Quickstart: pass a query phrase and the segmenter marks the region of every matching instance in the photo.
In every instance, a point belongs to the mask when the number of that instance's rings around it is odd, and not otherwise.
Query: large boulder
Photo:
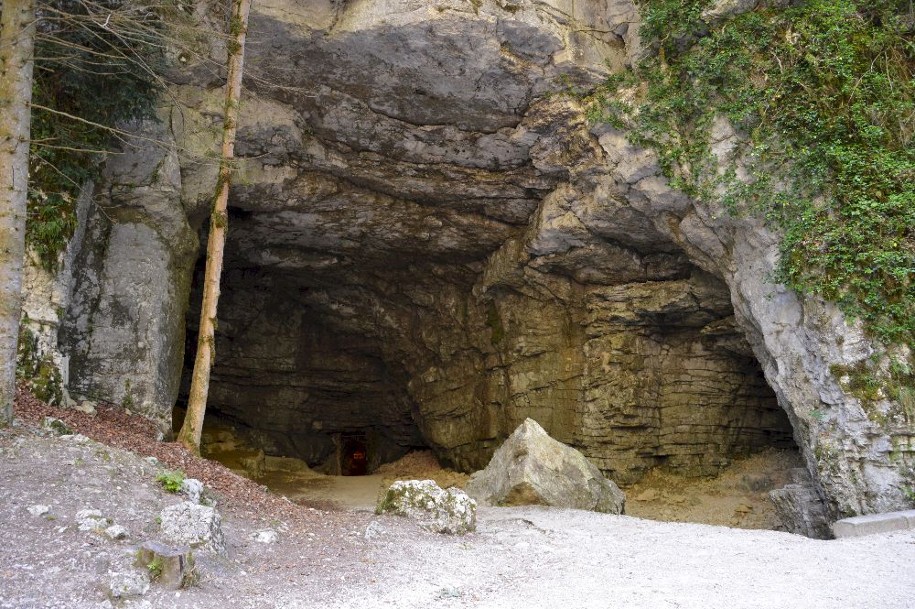
[[[476,527],[476,502],[460,489],[454,488],[442,489],[432,480],[395,481],[388,489],[380,501],[376,510],[378,514],[391,513],[413,519],[422,527],[433,532],[452,534],[463,534],[474,531]]]
[[[466,488],[469,495],[481,503],[503,506],[537,504],[580,509],[616,514],[624,513],[625,495],[614,482],[605,478],[597,467],[578,451],[551,438],[537,422],[528,417],[495,453],[487,467],[473,475]]]

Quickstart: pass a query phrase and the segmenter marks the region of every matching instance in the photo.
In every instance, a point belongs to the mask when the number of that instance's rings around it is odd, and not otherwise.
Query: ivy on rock
[[[717,23],[709,14],[710,0],[642,0],[643,25],[640,33],[652,52],[630,73],[612,78],[590,96],[592,118],[629,129],[633,143],[655,149],[672,184],[700,200],[740,213],[762,214],[784,234],[778,279],[795,290],[837,302],[848,315],[862,319],[871,335],[886,343],[915,344],[915,42],[915,20],[909,0],[811,0],[782,7],[763,6]],[[724,116],[744,135],[742,147],[726,171],[720,171],[709,140],[715,116]]]

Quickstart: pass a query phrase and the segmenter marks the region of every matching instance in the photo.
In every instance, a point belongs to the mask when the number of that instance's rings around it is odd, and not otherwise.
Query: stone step
[[[833,524],[833,531],[836,538],[856,537],[873,534],[915,529],[915,510],[901,511],[867,515],[848,518],[837,521]]]

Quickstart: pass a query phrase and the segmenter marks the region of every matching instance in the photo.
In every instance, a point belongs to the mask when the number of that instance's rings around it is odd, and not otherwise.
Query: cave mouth
[[[689,276],[651,286],[652,310],[630,305],[645,296],[646,284],[604,287],[588,303],[594,319],[577,320],[569,313],[516,294],[498,296],[478,307],[479,323],[440,318],[432,300],[417,297],[394,268],[359,281],[359,286],[316,282],[314,276],[266,269],[229,267],[223,277],[215,365],[212,371],[207,419],[232,428],[245,445],[272,457],[292,457],[323,474],[342,476],[367,475],[415,450],[432,448],[444,466],[467,472],[483,468],[501,441],[528,415],[538,420],[553,437],[582,451],[609,477],[625,488],[657,469],[690,479],[711,478],[739,459],[767,449],[796,449],[790,423],[734,321],[726,286],[697,270]],[[200,262],[188,319],[184,392],[186,396],[194,355],[203,266]],[[419,339],[455,350],[466,340],[478,350],[463,349],[454,361],[431,368],[414,350]],[[452,287],[451,293],[472,291],[465,285]],[[216,434],[215,445],[225,445],[225,439]],[[226,455],[237,458],[235,446]]]

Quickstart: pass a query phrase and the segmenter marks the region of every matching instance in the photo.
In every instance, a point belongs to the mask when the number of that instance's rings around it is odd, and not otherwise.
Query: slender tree
[[[3,0],[0,6],[0,426],[11,423],[15,389],[16,356],[19,328],[26,225],[30,124],[35,26],[35,0]]]
[[[215,330],[225,243],[228,226],[227,204],[230,185],[243,73],[245,43],[251,0],[233,0],[233,9],[230,27],[228,62],[221,161],[210,225],[197,350],[186,416],[178,437],[179,441],[195,454],[199,454],[200,441],[208,394],[211,367],[215,358]]]

